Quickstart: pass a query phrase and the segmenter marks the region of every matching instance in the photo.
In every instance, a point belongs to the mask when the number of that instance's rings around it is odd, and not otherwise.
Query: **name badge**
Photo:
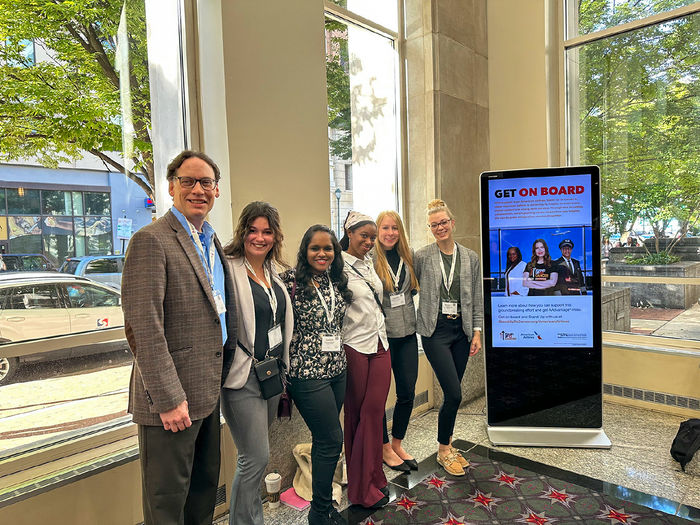
[[[226,307],[225,303],[221,294],[218,290],[212,290],[215,304],[216,308],[217,314],[220,315],[226,312]]]
[[[340,334],[336,333],[321,333],[322,343],[322,352],[339,352],[341,348],[341,343]]]
[[[282,343],[282,333],[281,326],[278,324],[271,328],[268,332],[268,340],[269,348],[273,349]]]
[[[457,301],[442,301],[442,314],[449,315],[458,315],[458,305]]]
[[[390,294],[390,302],[391,308],[394,308],[402,306],[406,304],[405,299],[405,294],[403,293],[394,293]]]

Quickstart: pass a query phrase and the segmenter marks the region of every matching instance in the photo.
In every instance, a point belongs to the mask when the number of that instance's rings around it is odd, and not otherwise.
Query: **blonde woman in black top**
[[[386,317],[385,321],[391,357],[391,364],[395,380],[397,401],[393,413],[391,442],[388,435],[386,417],[383,422],[383,459],[385,464],[394,470],[401,471],[417,470],[418,466],[416,461],[402,446],[413,406],[418,369],[418,350],[416,334],[416,317],[413,296],[418,290],[418,282],[413,269],[413,254],[409,246],[400,216],[394,211],[382,211],[377,218],[378,232],[373,255],[375,271],[381,280],[384,291],[382,303]]]

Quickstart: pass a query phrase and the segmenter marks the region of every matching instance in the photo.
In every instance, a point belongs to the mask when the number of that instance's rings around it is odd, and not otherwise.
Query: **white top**
[[[343,251],[343,258],[345,262],[344,272],[348,278],[348,287],[353,293],[352,301],[347,309],[343,324],[342,337],[342,342],[358,352],[365,354],[373,354],[377,352],[379,338],[385,350],[389,348],[385,325],[384,316],[368,284],[372,285],[381,303],[383,294],[382,282],[374,270],[371,258],[359,259]],[[362,276],[352,269],[356,269]]]
[[[529,288],[523,286],[523,274],[525,271],[526,263],[523,259],[518,264],[505,273],[505,277],[507,281],[506,295],[510,296],[514,295],[514,292],[521,296],[527,296],[529,292]]]

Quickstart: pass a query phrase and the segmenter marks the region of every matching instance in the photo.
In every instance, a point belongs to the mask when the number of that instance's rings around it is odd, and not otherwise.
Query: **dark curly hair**
[[[317,224],[308,228],[302,238],[297,256],[297,262],[295,272],[297,283],[300,289],[297,293],[302,290],[306,293],[315,293],[312,281],[313,271],[308,261],[308,248],[315,233],[322,232],[329,234],[333,246],[334,258],[329,269],[329,276],[332,282],[336,283],[343,299],[349,304],[352,300],[352,291],[347,288],[348,280],[343,270],[344,265],[341,246],[338,242],[334,232],[325,225]]]

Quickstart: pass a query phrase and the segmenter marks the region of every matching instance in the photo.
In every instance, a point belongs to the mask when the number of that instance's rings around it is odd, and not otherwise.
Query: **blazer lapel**
[[[250,352],[253,352],[255,337],[255,309],[253,301],[252,292],[249,281],[243,258],[232,259],[233,278],[236,285],[237,299],[241,311],[237,313],[240,315],[239,324],[242,333],[239,333],[239,338]]]
[[[440,297],[441,288],[443,284],[442,279],[442,273],[440,263],[441,253],[437,244],[438,243],[433,243],[432,248],[431,257],[433,264],[433,270],[435,274],[436,288],[437,297]]]
[[[178,219],[170,212],[166,216],[170,224],[176,232],[176,237],[193,268],[202,288],[206,295],[214,311],[217,311],[216,306],[211,288],[205,268],[189,233],[184,228]]]

